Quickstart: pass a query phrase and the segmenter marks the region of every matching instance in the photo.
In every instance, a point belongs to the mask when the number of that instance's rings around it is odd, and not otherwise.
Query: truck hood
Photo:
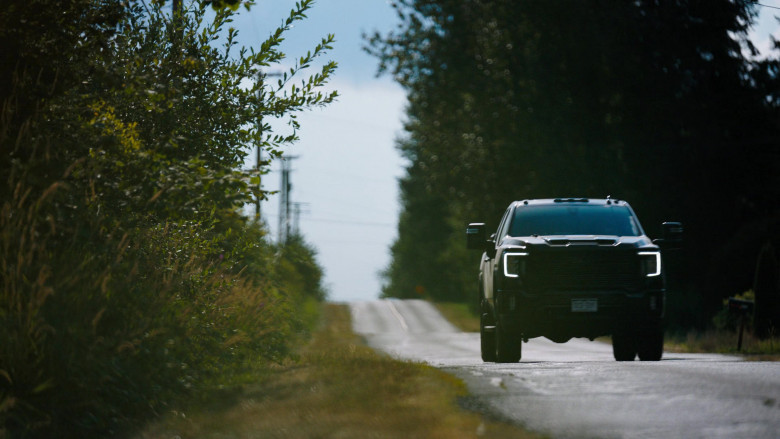
[[[531,247],[567,247],[576,246],[634,248],[657,248],[647,236],[622,236],[600,235],[550,235],[548,236],[512,237],[507,238],[505,244],[510,246]]]

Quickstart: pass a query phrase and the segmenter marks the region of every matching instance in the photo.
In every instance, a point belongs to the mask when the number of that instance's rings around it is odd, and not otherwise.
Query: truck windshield
[[[625,206],[583,205],[551,205],[547,206],[531,206],[516,208],[509,232],[510,236],[555,235],[601,235],[624,236],[638,236],[642,234],[641,228],[629,209]]]

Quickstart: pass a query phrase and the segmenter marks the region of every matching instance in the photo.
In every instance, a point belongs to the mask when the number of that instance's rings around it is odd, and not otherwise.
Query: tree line
[[[760,248],[780,246],[780,87],[777,43],[770,57],[760,59],[747,36],[759,8],[755,2],[736,0],[694,1],[564,1],[400,0],[395,7],[402,25],[391,33],[370,35],[366,49],[380,60],[380,72],[391,74],[408,92],[405,132],[396,144],[409,163],[400,184],[402,206],[398,237],[391,249],[392,261],[384,272],[384,295],[477,303],[477,255],[466,253],[463,234],[468,221],[485,221],[492,229],[511,200],[562,196],[613,197],[630,201],[650,236],[658,237],[662,220],[683,221],[687,243],[681,255],[669,258],[672,273],[668,312],[670,325],[680,328],[703,327],[720,308],[722,299],[752,289]]]
[[[125,436],[149,418],[170,410],[175,404],[291,356],[296,342],[315,319],[317,302],[326,298],[315,251],[298,236],[281,246],[269,243],[261,223],[242,214],[245,203],[267,196],[258,187],[260,175],[269,170],[268,160],[254,170],[245,170],[247,152],[259,145],[271,159],[281,156],[285,147],[296,140],[295,112],[330,103],[337,94],[320,92],[337,65],[327,61],[318,72],[307,72],[311,61],[329,51],[334,36],[326,36],[280,78],[269,82],[262,72],[287,58],[279,48],[285,34],[311,8],[312,0],[302,0],[258,48],[239,48],[231,23],[237,1],[224,1],[211,13],[205,2],[192,2],[173,14],[166,2],[91,0],[7,0],[0,7],[0,212],[0,437],[92,437]],[[268,117],[286,118],[292,127],[289,133],[271,132]]]

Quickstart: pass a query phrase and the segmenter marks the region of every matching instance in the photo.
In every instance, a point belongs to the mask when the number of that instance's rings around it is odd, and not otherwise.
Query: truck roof
[[[528,199],[515,201],[515,205],[565,205],[569,204],[584,205],[628,205],[626,201],[608,196],[607,198],[601,198],[597,199],[593,198],[571,197],[565,198]]]

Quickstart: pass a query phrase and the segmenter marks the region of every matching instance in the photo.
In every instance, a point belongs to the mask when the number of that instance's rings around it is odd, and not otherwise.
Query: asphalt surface
[[[708,354],[665,354],[661,362],[615,362],[609,344],[578,339],[560,345],[543,338],[533,339],[523,345],[523,360],[515,364],[482,363],[479,352],[479,333],[462,333],[445,320],[431,304],[418,300],[379,300],[350,303],[354,330],[363,336],[369,345],[396,358],[426,363],[452,373],[465,381],[471,395],[462,402],[465,406],[558,438],[780,438],[780,363],[742,361],[740,357]]]

